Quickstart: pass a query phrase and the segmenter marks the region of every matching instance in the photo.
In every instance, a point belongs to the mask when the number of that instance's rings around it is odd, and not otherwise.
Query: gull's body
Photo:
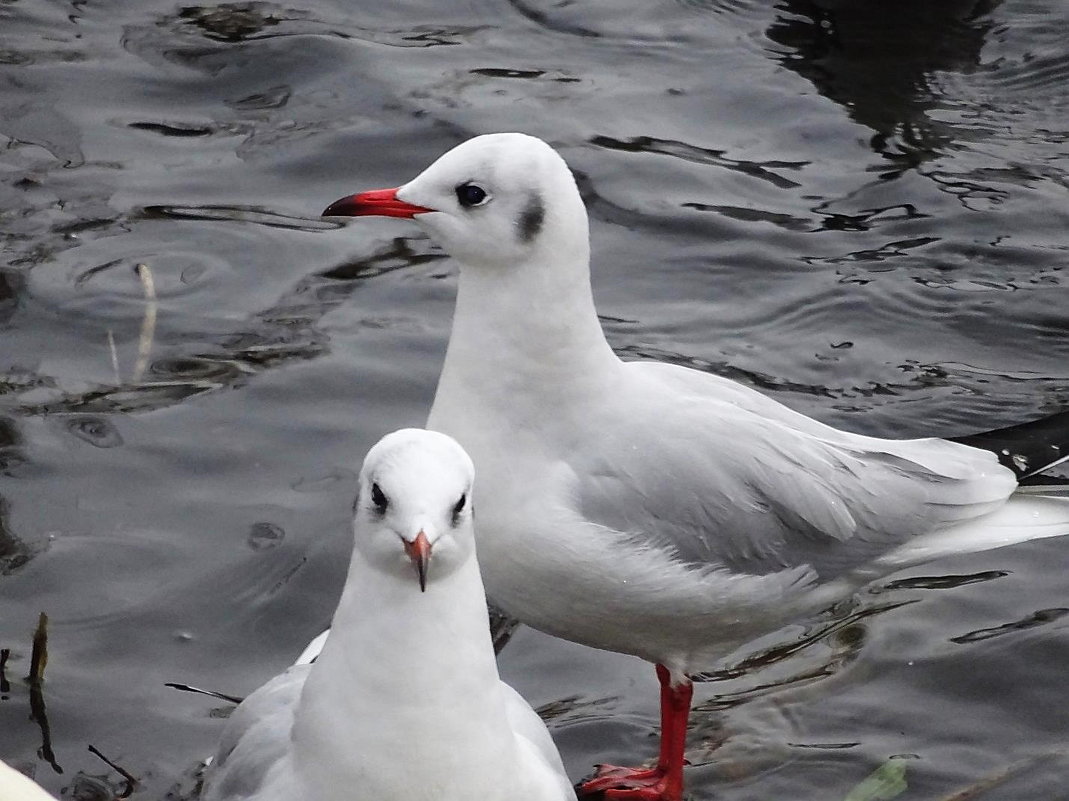
[[[678,707],[689,701],[688,674],[707,669],[740,643],[819,610],[875,576],[947,553],[990,548],[1016,541],[1069,532],[1069,506],[1065,500],[1014,496],[1016,477],[988,452],[937,439],[894,441],[856,435],[823,425],[733,381],[678,366],[646,362],[623,363],[607,345],[595,311],[589,280],[588,224],[585,209],[567,165],[544,142],[518,133],[477,137],[454,148],[405,186],[341,199],[324,213],[412,217],[459,262],[460,276],[453,328],[428,427],[450,434],[465,446],[479,471],[479,546],[488,596],[506,611],[534,627],[588,645],[633,654],[662,665],[664,690]],[[679,798],[682,744],[668,755],[663,741],[660,766],[673,775],[651,791],[645,774],[613,797]]]
[[[13,768],[5,762],[0,761],[0,801],[56,801],[55,796],[51,795],[33,780]]]
[[[463,441],[483,472],[499,477],[480,506],[479,536],[489,598],[531,626],[596,647],[633,654],[665,665],[677,674],[703,671],[744,641],[824,607],[873,576],[916,561],[962,549],[960,540],[944,550],[934,536],[915,541],[924,532],[965,532],[981,520],[985,535],[1015,539],[1021,509],[1040,513],[1053,505],[1053,521],[1064,533],[1069,509],[1062,501],[1023,497],[1004,507],[1017,482],[989,453],[941,441],[888,443],[819,428],[805,417],[784,414],[780,421],[703,390],[702,374],[668,365],[617,362],[596,379],[603,392],[589,393],[583,402],[590,411],[588,424],[557,413],[536,424],[536,399],[520,392],[508,410],[513,423],[495,427],[493,408],[475,393],[450,392],[448,366],[428,425]],[[495,441],[507,431],[513,440],[537,439],[537,447],[501,449]],[[579,395],[591,373],[584,373],[567,391]],[[544,399],[548,409],[561,409],[565,399]],[[999,534],[995,522],[1004,521],[1010,527]],[[724,394],[739,387],[725,383]],[[578,580],[560,582],[562,573]]]
[[[304,798],[320,801],[439,801],[469,801],[473,799],[564,801],[575,797],[544,724],[516,692],[499,680],[490,636],[484,592],[475,556],[470,513],[471,465],[461,447],[435,431],[407,430],[389,435],[369,453],[362,474],[354,527],[355,543],[350,571],[329,635],[313,663],[311,653],[247,698],[231,716],[205,783],[203,801],[291,801]],[[424,531],[429,542],[418,584],[409,560]],[[381,513],[370,498],[374,487],[387,500]]]

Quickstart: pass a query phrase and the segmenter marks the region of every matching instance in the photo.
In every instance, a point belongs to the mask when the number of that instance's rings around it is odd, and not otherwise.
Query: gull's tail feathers
[[[329,628],[317,636],[308,644],[295,661],[293,665],[303,665],[313,663],[320,653],[330,633]]]
[[[963,522],[941,530],[916,537],[879,560],[878,567],[895,569],[925,562],[951,555],[984,551],[1037,539],[1069,535],[1069,488],[1048,488],[1040,495],[1034,487],[1015,493],[1002,507],[983,517]]]

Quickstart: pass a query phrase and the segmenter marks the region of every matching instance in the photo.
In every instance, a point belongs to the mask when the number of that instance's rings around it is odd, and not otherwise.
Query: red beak
[[[404,202],[396,197],[397,188],[389,188],[369,191],[341,198],[330,205],[323,211],[322,216],[382,216],[404,218],[411,218],[418,214],[434,211],[427,208]]]
[[[428,566],[432,547],[425,533],[421,529],[417,536],[412,542],[404,541],[404,549],[416,568],[419,580],[421,591],[425,593]]]

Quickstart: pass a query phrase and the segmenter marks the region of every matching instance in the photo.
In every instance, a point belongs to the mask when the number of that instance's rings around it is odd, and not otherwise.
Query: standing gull
[[[649,770],[603,766],[582,791],[614,798],[678,801],[682,792],[685,735],[694,675],[758,635],[818,612],[865,582],[903,566],[958,552],[983,550],[1023,540],[1069,533],[1069,499],[1015,496],[1016,478],[988,452],[940,439],[898,441],[862,436],[831,428],[731,380],[671,364],[620,361],[606,342],[594,308],[589,277],[589,240],[586,210],[568,167],[555,151],[536,137],[510,133],[476,137],[449,151],[407,185],[340,198],[324,215],[413,217],[460,265],[454,326],[427,427],[453,435],[470,453],[479,472],[479,548],[488,595],[507,612],[543,631],[596,647],[632,654],[656,663],[661,687],[661,745],[657,765]]]
[[[358,798],[379,801],[517,801],[565,801],[576,798],[545,725],[527,703],[498,677],[472,531],[472,462],[448,435],[410,428],[385,436],[366,456],[354,509],[354,547],[348,576],[329,635],[313,663],[307,651],[296,664],[249,696],[232,714],[205,780],[202,801],[353,801]]]

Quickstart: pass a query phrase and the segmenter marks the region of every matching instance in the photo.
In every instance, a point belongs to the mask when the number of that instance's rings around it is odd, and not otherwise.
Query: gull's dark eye
[[[455,190],[460,205],[465,208],[469,208],[481,205],[487,201],[489,197],[488,193],[483,189],[477,185],[470,183],[457,186]]]
[[[465,506],[467,500],[466,493],[461,495],[458,501],[454,506],[452,511],[453,525],[457,524],[459,517]]]
[[[387,498],[380,488],[377,483],[373,483],[371,490],[371,499],[376,508],[379,513],[385,513],[388,506],[388,500]]]

